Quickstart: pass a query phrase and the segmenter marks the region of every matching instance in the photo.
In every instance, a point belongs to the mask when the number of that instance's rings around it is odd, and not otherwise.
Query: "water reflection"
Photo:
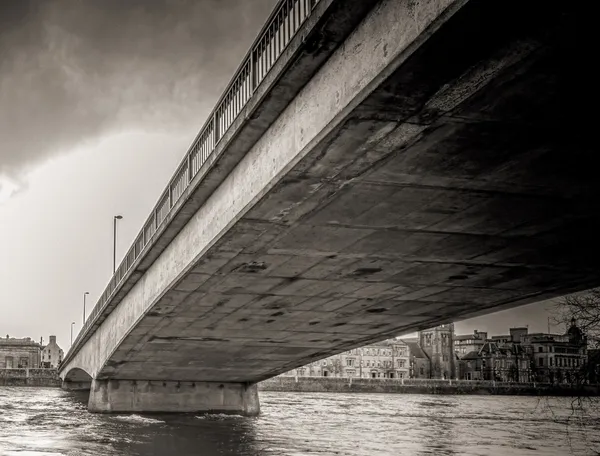
[[[86,409],[86,395],[79,393],[68,393],[55,389],[0,388],[0,455],[39,456],[45,455],[144,456],[148,455],[163,456],[291,456],[310,455],[329,456],[502,455],[552,455],[556,456],[594,454],[590,448],[600,448],[600,425],[597,415],[587,417],[575,425],[569,421],[570,413],[568,399],[539,400],[535,398],[486,396],[431,396],[417,395],[261,393],[262,415],[256,418],[220,415],[212,416],[169,415],[105,415],[89,414]]]

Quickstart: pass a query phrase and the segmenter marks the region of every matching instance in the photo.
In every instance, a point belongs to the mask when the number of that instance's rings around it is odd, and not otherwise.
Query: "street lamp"
[[[71,347],[73,343],[73,327],[75,323],[76,322],[72,322],[71,324],[70,331],[71,329],[70,335],[71,333]]]
[[[117,220],[121,220],[123,218],[121,215],[117,215],[113,217],[113,275],[116,271],[116,246],[117,226]]]
[[[85,325],[86,315],[86,296],[89,295],[89,292],[84,292],[83,297],[83,325]]]

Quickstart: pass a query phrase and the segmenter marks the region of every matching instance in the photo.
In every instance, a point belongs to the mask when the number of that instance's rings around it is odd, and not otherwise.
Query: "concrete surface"
[[[108,380],[254,383],[317,359],[395,335],[600,285],[595,262],[599,252],[597,203],[600,187],[593,165],[595,141],[589,118],[575,114],[592,87],[590,75],[577,69],[576,52],[591,46],[590,28],[580,26],[589,16],[585,11],[538,3],[382,0],[334,52],[215,189],[152,264],[147,267],[102,323],[65,360],[60,373],[67,382],[73,369],[80,368],[102,385]],[[108,385],[105,396],[125,405],[124,392],[113,393]]]
[[[163,382],[115,380],[93,380],[88,407],[91,412],[108,413],[130,412],[191,413],[223,413],[250,416],[258,415],[260,410],[257,386],[253,385],[228,383],[192,382]]]

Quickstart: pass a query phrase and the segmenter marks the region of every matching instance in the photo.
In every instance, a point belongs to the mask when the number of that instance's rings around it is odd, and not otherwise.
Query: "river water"
[[[182,416],[99,415],[88,413],[83,396],[56,389],[0,388],[0,455],[29,456],[142,456],[302,456],[494,455],[593,455],[600,446],[600,415],[586,416],[572,412],[569,399],[495,396],[454,396],[261,392],[262,414],[255,418],[232,416]]]

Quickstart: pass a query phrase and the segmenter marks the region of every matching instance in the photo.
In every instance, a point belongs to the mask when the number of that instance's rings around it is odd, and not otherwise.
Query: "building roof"
[[[5,346],[24,346],[41,347],[38,343],[34,341],[29,338],[4,338],[0,340],[0,347]]]
[[[456,341],[467,340],[473,340],[477,342],[482,343],[485,341],[481,338],[474,334],[469,334],[471,335],[458,335],[454,336],[454,340]]]
[[[410,351],[410,355],[415,357],[418,358],[428,359],[428,357],[426,354],[419,345],[415,342],[410,342],[404,341],[409,348]]]
[[[473,350],[468,353],[461,358],[463,360],[467,360],[478,359],[479,357],[479,353],[477,350]]]
[[[407,344],[410,343],[418,343],[418,337],[408,337],[406,338],[401,338],[402,341]]]

